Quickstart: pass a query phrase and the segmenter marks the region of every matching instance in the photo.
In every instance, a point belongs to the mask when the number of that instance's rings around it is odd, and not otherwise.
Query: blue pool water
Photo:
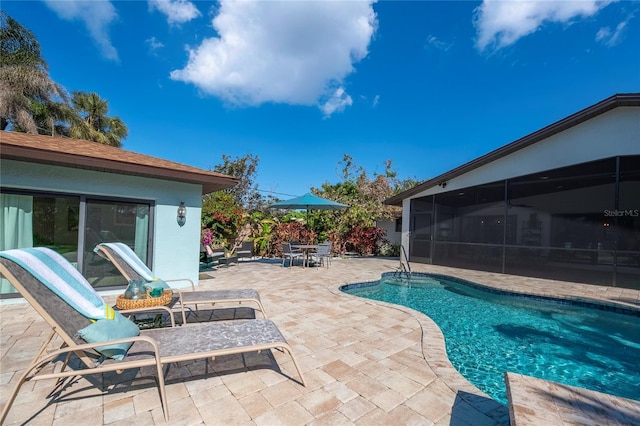
[[[507,403],[504,372],[509,371],[628,398],[640,401],[640,317],[631,315],[547,300],[543,300],[487,291],[469,283],[460,282],[454,278],[414,274],[410,280],[399,280],[391,274],[384,274],[379,282],[345,286],[341,290],[361,297],[406,306],[426,314],[438,325],[444,334],[448,357],[456,369],[479,389],[503,404]]]

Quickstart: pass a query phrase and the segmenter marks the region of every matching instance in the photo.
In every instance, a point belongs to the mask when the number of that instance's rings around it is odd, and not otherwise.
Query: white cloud
[[[535,32],[545,23],[569,23],[578,18],[583,18],[595,15],[603,8],[617,0],[599,0],[561,1],[539,0],[535,1],[523,0],[506,1],[502,0],[485,0],[474,12],[474,23],[476,27],[477,35],[476,46],[481,52],[488,48],[497,50],[515,43],[521,38]]]
[[[71,21],[76,19],[82,21],[88,29],[90,34],[101,49],[103,56],[110,60],[118,61],[118,52],[111,43],[108,31],[109,25],[119,17],[113,5],[110,1],[91,1],[69,0],[64,1],[56,0],[44,0],[48,7],[52,10],[62,19]]]
[[[205,93],[216,96],[231,104],[243,106],[270,102],[300,105],[316,105],[328,116],[352,104],[352,98],[344,91],[344,79],[355,70],[353,65],[368,55],[368,47],[377,25],[376,16],[372,6],[374,0],[360,1],[297,1],[293,2],[241,1],[221,0],[218,14],[211,23],[219,36],[206,39],[197,47],[189,49],[188,64],[182,70],[173,70],[171,79],[193,84]]]
[[[376,95],[374,98],[372,105],[373,107],[377,106],[380,100],[380,95]]]
[[[148,3],[150,10],[156,9],[167,16],[168,25],[181,24],[187,22],[200,16],[201,14],[197,8],[192,2],[185,0],[149,0]]]
[[[439,39],[435,36],[431,35],[429,35],[426,40],[426,43],[427,47],[432,47],[438,49],[438,50],[447,51],[453,46],[453,42],[449,43],[446,42]]]
[[[347,106],[351,106],[353,102],[351,97],[345,91],[343,87],[338,87],[333,93],[325,102],[319,105],[319,107],[323,113],[325,118],[330,116],[336,112],[342,112]]]
[[[151,37],[145,41],[149,46],[150,50],[153,52],[165,46],[164,45],[164,44],[156,39],[155,36]]]
[[[623,41],[627,26],[634,16],[632,14],[624,21],[620,23],[616,26],[615,31],[613,31],[608,27],[604,27],[599,30],[596,34],[595,40],[601,43],[606,46],[611,47],[616,45]]]
[[[596,41],[601,42],[604,44],[611,38],[611,31],[610,27],[603,27],[599,29],[599,30],[596,34],[596,38],[595,36]]]

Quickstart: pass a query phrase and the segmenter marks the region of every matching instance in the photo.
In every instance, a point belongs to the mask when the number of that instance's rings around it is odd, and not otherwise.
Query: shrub
[[[379,248],[379,252],[381,256],[392,257],[399,257],[400,255],[400,245],[396,244],[392,244],[387,242],[383,242]]]
[[[386,229],[375,227],[364,227],[354,226],[344,237],[344,247],[346,251],[355,251],[362,255],[375,255],[379,254],[381,244],[387,242],[385,238],[386,234]]]
[[[270,241],[271,248],[270,252],[279,258],[282,254],[282,242],[289,242],[312,243],[316,237],[316,233],[309,229],[303,224],[296,221],[291,222],[279,223],[275,228],[273,235]]]

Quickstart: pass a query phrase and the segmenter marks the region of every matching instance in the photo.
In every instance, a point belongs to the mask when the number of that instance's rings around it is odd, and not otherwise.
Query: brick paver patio
[[[255,260],[242,262],[210,272],[199,284],[204,288],[255,288],[260,292],[268,317],[276,323],[290,343],[308,382],[305,388],[295,380],[296,374],[289,357],[277,351],[217,358],[213,361],[197,361],[171,366],[166,378],[171,424],[186,425],[493,425],[509,423],[508,409],[489,398],[460,376],[448,361],[441,332],[430,319],[409,309],[362,299],[341,293],[338,289],[343,284],[379,280],[381,273],[395,270],[399,261],[379,258],[334,259],[330,268],[282,268],[279,260]],[[148,425],[165,424],[152,374],[142,369],[135,378],[129,373],[92,379],[78,377],[57,390],[53,381],[30,382],[23,386],[8,416],[7,424],[59,425]],[[48,334],[48,328],[29,306],[23,303],[0,305],[0,404],[4,404],[16,378],[29,363]],[[484,284],[531,293],[596,299],[640,309],[640,291],[550,281],[417,264],[413,264],[413,270],[448,274]],[[244,308],[220,313],[243,316],[248,310]],[[115,296],[107,296],[107,301],[114,302]]]

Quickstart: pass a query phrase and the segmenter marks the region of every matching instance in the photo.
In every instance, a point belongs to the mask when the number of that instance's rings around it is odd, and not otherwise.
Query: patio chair
[[[185,309],[194,307],[196,311],[203,305],[212,305],[224,303],[254,303],[266,319],[266,313],[261,301],[259,294],[255,289],[222,290],[196,290],[193,281],[187,278],[179,279],[165,280],[161,283],[178,282],[182,281],[191,283],[191,291],[185,291],[175,288],[171,288],[177,299],[176,304],[180,309],[183,325],[187,322]],[[160,281],[135,253],[130,247],[123,243],[100,243],[93,250],[109,260],[128,281],[135,280],[143,280],[151,285]]]
[[[247,258],[253,258],[254,254],[254,242],[252,241],[244,241],[241,246],[239,250],[235,251],[238,257],[238,259]]]
[[[202,245],[201,248],[202,257],[207,268],[211,267],[215,265],[219,265],[219,261],[225,256],[225,252],[221,249],[215,250],[209,245]]]
[[[332,242],[318,243],[318,247],[315,253],[313,253],[312,257],[318,260],[319,264],[324,265],[326,260],[326,266],[328,269],[330,262],[331,258],[331,254]]]
[[[194,324],[177,327],[140,330],[128,319],[111,309],[113,319],[109,319],[109,307],[95,290],[77,270],[59,254],[47,248],[27,248],[0,252],[0,275],[10,282],[52,329],[50,334],[31,363],[22,374],[8,398],[0,415],[0,424],[4,423],[7,415],[22,385],[27,381],[35,380],[58,379],[56,386],[68,377],[91,375],[115,371],[119,373],[125,370],[155,367],[156,380],[165,420],[169,422],[169,412],[165,386],[165,373],[169,364],[180,362],[212,358],[223,355],[240,354],[273,349],[278,349],[289,355],[300,379],[300,384],[307,385],[290,347],[276,325],[271,320],[261,319]],[[56,350],[46,350],[56,335],[63,340],[62,346]],[[72,354],[76,355],[81,363],[80,367],[67,370]],[[60,371],[47,366],[63,359]]]
[[[293,250],[290,243],[282,243],[283,259],[282,264],[283,268],[285,266],[285,262],[287,258],[290,260],[290,266],[293,266],[295,259],[301,259],[304,263],[304,253],[299,250]]]

